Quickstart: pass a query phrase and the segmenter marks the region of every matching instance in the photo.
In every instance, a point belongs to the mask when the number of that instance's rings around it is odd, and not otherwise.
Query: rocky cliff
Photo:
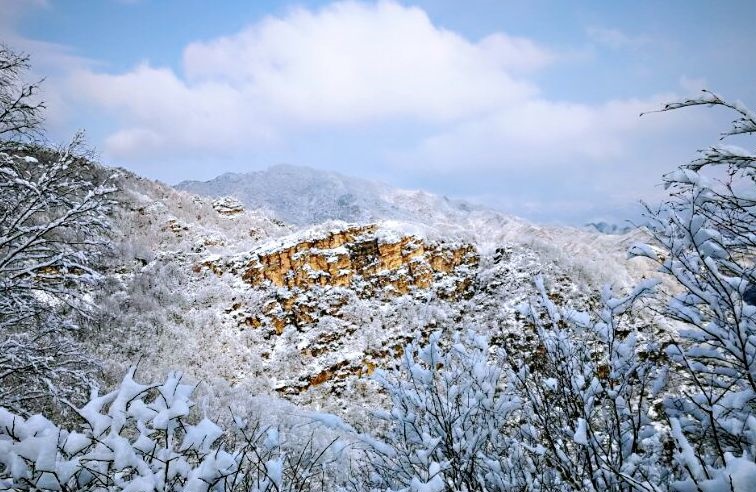
[[[246,285],[250,296],[234,299],[227,311],[241,329],[262,330],[267,337],[282,335],[287,328],[299,332],[321,332],[301,347],[302,355],[313,358],[339,353],[333,345],[351,334],[349,320],[355,314],[341,310],[353,308],[355,298],[384,304],[403,296],[413,299],[432,297],[453,302],[472,295],[472,285],[480,258],[474,245],[449,241],[433,241],[414,235],[387,229],[376,224],[358,226],[344,226],[313,235],[288,237],[245,254],[227,258],[210,257],[200,264],[218,275],[230,274]],[[390,337],[382,341],[380,348],[369,350],[350,360],[343,359],[327,364],[313,364],[313,372],[304,375],[293,385],[287,384],[278,389],[285,393],[295,393],[333,379],[368,373],[391,357],[407,340]],[[322,330],[322,321],[338,320],[340,331]]]
[[[480,259],[473,244],[428,241],[414,235],[406,235],[371,224],[363,226],[350,226],[330,231],[318,236],[300,239],[288,238],[247,254],[225,259],[219,258],[207,258],[201,265],[220,275],[229,272],[238,276],[252,288],[267,288],[271,295],[259,313],[252,313],[243,320],[248,326],[259,327],[268,322],[279,335],[287,325],[300,328],[315,321],[324,314],[334,315],[338,310],[332,305],[313,306],[313,301],[338,287],[349,289],[360,298],[390,298],[430,289],[439,297],[455,300],[469,294],[472,277]],[[233,310],[246,311],[241,304]]]

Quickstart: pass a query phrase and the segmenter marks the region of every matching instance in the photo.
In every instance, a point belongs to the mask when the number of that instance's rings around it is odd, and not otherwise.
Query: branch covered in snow
[[[640,341],[637,314],[641,300],[653,293],[655,283],[650,281],[640,285],[626,296],[618,298],[609,286],[603,290],[600,307],[593,312],[581,312],[556,306],[549,298],[541,277],[535,279],[541,298],[521,308],[538,337],[539,346],[536,352],[513,366],[509,376],[524,402],[520,434],[532,471],[535,490],[621,490],[654,491],[663,490],[671,470],[662,457],[664,435],[659,428],[660,416],[652,409],[666,383],[666,372],[659,360],[661,351],[658,343]]]
[[[111,194],[115,191],[108,178],[89,161],[84,149],[83,134],[77,134],[69,145],[53,149],[17,142],[39,130],[41,104],[29,103],[35,85],[18,89],[23,72],[28,68],[28,59],[0,45],[0,397],[0,402],[16,411],[31,411],[44,400],[60,403],[60,398],[75,398],[92,382],[92,362],[69,332],[93,310],[88,300],[91,289],[100,278],[98,262],[108,243],[107,232],[110,227]]]
[[[637,248],[630,254],[650,257],[658,263],[660,271],[677,284],[666,300],[665,316],[679,323],[679,337],[666,351],[681,379],[680,387],[666,398],[665,407],[677,446],[677,461],[686,472],[678,486],[684,490],[747,490],[756,480],[756,330],[756,306],[751,298],[756,282],[756,160],[754,153],[738,147],[720,146],[703,151],[700,158],[664,177],[671,197],[658,208],[647,207],[648,228],[653,237],[653,248],[660,253],[655,257],[644,253],[645,248]],[[700,105],[720,106],[734,111],[737,115],[732,127],[724,136],[739,135],[743,138],[756,134],[756,118],[753,112],[740,103],[730,103],[709,91],[700,98],[666,106],[664,110]]]
[[[74,409],[82,422],[80,430],[60,428],[39,414],[25,418],[0,407],[0,489],[90,490],[239,491],[268,492],[327,490],[334,485],[327,480],[326,469],[334,458],[329,446],[319,448],[312,445],[312,440],[297,449],[285,444],[276,428],[264,428],[236,417],[233,429],[225,430],[207,418],[199,419],[191,415],[193,404],[190,398],[195,387],[183,383],[181,373],[170,374],[163,383],[145,385],[135,381],[133,367],[115,390],[102,396],[94,393],[87,405]]]
[[[377,372],[376,379],[391,398],[391,411],[376,414],[388,428],[383,446],[374,446],[367,459],[371,486],[381,489],[426,491],[459,490],[500,490],[522,481],[515,462],[520,458],[507,431],[507,424],[520,405],[519,400],[508,392],[502,376],[503,353],[489,360],[489,346],[486,338],[473,333],[455,334],[447,347],[442,347],[441,332],[435,332],[425,346],[415,342],[407,346],[398,366],[394,370]]]

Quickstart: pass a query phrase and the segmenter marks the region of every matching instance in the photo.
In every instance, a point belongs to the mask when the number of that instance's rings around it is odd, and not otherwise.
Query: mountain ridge
[[[436,195],[425,191],[396,188],[384,183],[303,166],[279,164],[263,170],[246,173],[225,173],[206,181],[183,181],[173,187],[196,194],[218,198],[226,195],[235,197],[249,208],[268,211],[279,219],[298,226],[313,225],[329,220],[342,220],[348,222],[365,222],[388,219],[416,222],[427,222],[429,212],[432,220],[441,220],[445,217],[488,209],[464,201]]]

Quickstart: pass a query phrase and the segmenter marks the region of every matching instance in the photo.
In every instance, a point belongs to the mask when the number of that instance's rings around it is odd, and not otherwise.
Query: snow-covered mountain
[[[184,181],[173,188],[210,198],[239,200],[247,210],[288,223],[291,230],[305,230],[309,227],[331,221],[359,224],[382,222],[396,229],[440,239],[453,239],[472,243],[485,255],[492,254],[504,243],[522,243],[549,251],[559,258],[558,262],[596,271],[596,278],[612,276],[614,282],[629,286],[625,256],[626,247],[640,232],[603,223],[583,228],[538,225],[505,213],[419,190],[399,189],[383,183],[300,166],[276,165],[262,171],[241,174],[227,173],[208,181]]]
[[[387,185],[301,168],[278,166],[260,173],[222,176],[207,183],[183,183],[180,188],[212,195],[204,198],[123,172],[119,185],[116,254],[106,287],[96,296],[108,328],[89,339],[95,353],[108,363],[107,372],[115,380],[138,358],[156,379],[171,369],[181,369],[194,381],[201,381],[217,410],[244,401],[244,394],[272,395],[357,418],[370,401],[379,398],[367,377],[375,368],[387,365],[414,336],[426,337],[433,331],[466,327],[487,334],[497,345],[529,351],[535,337],[516,316],[516,306],[534,295],[533,278],[542,274],[553,296],[562,304],[589,303],[601,283],[627,286],[648,272],[642,262],[625,260],[625,252],[637,234],[608,235],[576,229],[538,226],[510,216],[419,191],[396,190]]]
[[[618,287],[633,285],[650,270],[643,259],[626,260],[625,251],[642,231],[626,235],[607,235],[572,228],[542,227],[487,209],[471,207],[427,193],[392,189],[388,186],[306,170],[308,183],[329,183],[343,191],[359,192],[354,210],[339,208],[318,185],[300,189],[295,195],[308,221],[330,217],[321,223],[290,224],[280,219],[297,209],[276,195],[288,195],[284,178],[292,168],[272,169],[265,174],[279,185],[267,185],[270,201],[264,211],[244,204],[244,194],[216,185],[217,198],[190,194],[121,170],[116,171],[83,161],[73,163],[95,182],[113,183],[102,218],[108,246],[93,264],[98,276],[82,286],[83,295],[93,307],[83,329],[73,331],[73,350],[102,369],[93,382],[106,389],[121,384],[122,392],[103,394],[81,412],[95,433],[112,424],[126,434],[142,433],[138,446],[150,439],[141,420],[125,431],[120,423],[126,413],[138,419],[148,414],[157,425],[189,412],[188,391],[197,384],[192,418],[206,416],[230,426],[253,422],[262,429],[284,429],[291,443],[317,435],[326,448],[344,435],[344,461],[353,457],[347,440],[387,449],[375,411],[390,406],[384,370],[406,360],[408,343],[441,343],[445,350],[464,351],[461,334],[480,351],[476,362],[459,359],[461,375],[485,376],[488,366],[497,374],[505,365],[489,366],[488,356],[514,367],[540,363],[544,345],[535,321],[518,308],[541,292],[565,314],[558,321],[586,318],[575,309],[593,308],[601,303],[596,287],[607,281]],[[631,320],[640,339],[658,340],[664,328],[641,317]],[[182,429],[184,443],[207,431],[216,437],[221,428],[206,419]],[[457,393],[457,382],[448,387],[456,401],[489,398],[479,388],[501,388],[498,382],[485,380],[470,399]],[[38,428],[33,417],[21,428],[5,414],[4,430],[20,428],[22,438]],[[131,441],[110,435],[116,445],[107,448],[120,464],[123,444]],[[135,383],[135,373],[139,381],[168,379],[158,388]],[[57,429],[48,426],[49,443],[63,442]],[[452,367],[431,357],[425,361],[430,368]],[[142,393],[156,399],[147,406],[133,395]],[[433,386],[424,370],[413,374]],[[339,473],[352,474],[351,467],[338,465]],[[315,211],[302,204],[332,207]],[[87,453],[98,460],[109,454]],[[354,457],[365,450],[355,447]]]
[[[413,222],[426,222],[430,220],[450,220],[482,208],[464,202],[423,192],[397,189],[383,183],[356,178],[300,166],[276,165],[265,170],[243,174],[227,173],[208,181],[185,181],[176,185],[177,189],[209,197],[234,196],[252,210],[263,210],[288,223],[302,226],[318,224],[328,220],[340,220],[348,222],[366,222],[385,219],[391,219]]]

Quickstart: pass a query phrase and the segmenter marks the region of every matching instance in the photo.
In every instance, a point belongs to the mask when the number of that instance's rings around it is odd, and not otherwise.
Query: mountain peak
[[[380,182],[342,175],[334,172],[288,164],[277,164],[266,169],[247,173],[227,173],[208,181],[186,181],[176,185],[178,189],[215,198],[233,196],[249,208],[267,210],[281,220],[298,225],[310,225],[332,220],[339,220],[347,222],[365,222],[389,219],[428,223],[439,217],[446,217],[450,214],[466,214],[475,208],[469,205],[425,192],[397,189]]]

